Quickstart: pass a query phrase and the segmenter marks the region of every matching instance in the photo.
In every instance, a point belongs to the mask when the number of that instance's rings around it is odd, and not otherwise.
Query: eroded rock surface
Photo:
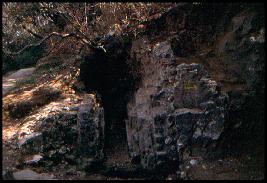
[[[50,175],[45,173],[39,174],[31,170],[27,169],[19,171],[18,172],[14,172],[13,175],[15,180],[56,180],[53,175]]]
[[[104,158],[104,154],[103,150],[104,146],[104,130],[105,126],[104,119],[104,111],[102,107],[99,107],[99,105],[93,95],[88,94],[84,98],[79,108],[77,122],[79,134],[78,140],[79,148],[79,153],[82,158],[89,158],[89,160],[82,160],[87,162],[89,163],[85,165],[85,168],[92,165],[92,161],[96,160],[100,160]]]
[[[215,81],[210,78],[207,72],[201,64],[176,64],[176,60],[170,60],[169,56],[164,56],[155,54],[150,56],[151,62],[154,66],[144,64],[146,69],[143,76],[142,85],[137,91],[132,100],[128,106],[128,121],[126,122],[129,151],[134,162],[141,163],[143,167],[150,168],[160,167],[168,162],[178,162],[183,159],[183,154],[186,148],[192,155],[192,149],[196,145],[201,146],[205,150],[206,145],[214,141],[218,140],[223,130],[225,120],[224,116],[227,110],[227,95],[221,92],[220,88]],[[170,169],[170,164],[167,165]]]
[[[84,169],[97,168],[93,166],[100,164],[104,157],[103,151],[104,143],[104,112],[103,108],[99,106],[94,95],[90,94],[86,94],[82,100],[82,102],[77,104],[73,104],[68,107],[63,107],[40,119],[32,129],[33,133],[27,132],[21,133],[18,139],[17,145],[22,154],[30,157],[17,165],[18,168],[29,167],[43,167],[44,171],[49,171],[53,170],[57,167],[68,169],[77,169],[86,170]]]
[[[82,103],[77,106],[64,107],[60,113],[45,117],[33,134],[25,134],[18,142],[19,147],[36,154],[41,155],[30,160],[26,165],[44,163],[44,169],[56,171],[62,167],[67,169],[66,175],[78,175],[79,170],[85,170],[89,173],[96,169],[103,168],[104,154],[112,149],[111,156],[118,156],[110,161],[112,165],[107,169],[110,174],[117,172],[123,174],[140,173],[139,168],[165,171],[184,180],[189,166],[197,167],[207,154],[214,153],[211,149],[223,135],[230,138],[223,142],[228,146],[232,139],[240,140],[231,136],[243,126],[243,131],[257,125],[258,121],[263,121],[262,106],[255,102],[262,101],[264,64],[264,29],[258,21],[263,15],[246,11],[240,11],[240,4],[220,6],[213,4],[181,4],[147,24],[147,35],[141,34],[125,45],[120,41],[112,38],[111,44],[106,44],[107,54],[96,51],[86,57],[81,65],[81,74],[85,87],[80,87],[83,92],[96,91],[100,94],[101,106],[97,103],[94,95],[86,94]],[[131,165],[125,169],[123,155],[128,158],[128,151],[131,158]],[[128,147],[123,146],[123,151],[116,147],[118,143],[125,145],[126,139],[124,123],[126,123],[127,139]],[[212,16],[212,11],[205,11],[213,8],[218,16]],[[247,117],[246,113],[252,113],[248,119],[242,119]],[[183,162],[185,166],[176,171]],[[259,111],[260,117],[255,119]],[[116,160],[122,160],[121,165]],[[32,178],[37,176],[32,172]],[[206,17],[211,17],[208,21]]]

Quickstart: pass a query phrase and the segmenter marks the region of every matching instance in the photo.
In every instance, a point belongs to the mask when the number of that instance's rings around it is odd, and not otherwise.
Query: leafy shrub
[[[36,66],[36,69],[39,71],[46,71],[52,68],[55,69],[59,68],[62,69],[63,59],[56,55],[52,55],[47,57],[46,57],[38,60],[38,62]]]
[[[16,87],[20,87],[28,84],[34,84],[36,80],[37,79],[33,76],[29,76],[31,77],[28,77],[24,79],[16,81]]]
[[[9,72],[10,71],[16,70],[19,69],[19,65],[14,59],[7,55],[6,56],[3,52],[2,59],[3,63],[2,72],[3,75]]]
[[[23,101],[16,103],[12,103],[8,105],[7,109],[9,113],[9,116],[13,118],[20,118],[25,116],[31,112],[33,108],[33,103],[30,101]]]
[[[2,70],[3,74],[5,74],[10,71],[16,70],[29,67],[35,66],[37,61],[40,57],[44,51],[44,46],[38,46],[40,47],[29,48],[31,49],[27,50],[21,54],[13,57],[12,59],[12,57],[5,54],[4,53],[2,57],[3,61],[3,66]]]
[[[35,66],[38,59],[42,54],[44,50],[44,46],[39,46],[41,47],[37,47],[31,48],[15,58],[15,60],[19,66],[20,70],[22,68],[32,67],[30,66]]]

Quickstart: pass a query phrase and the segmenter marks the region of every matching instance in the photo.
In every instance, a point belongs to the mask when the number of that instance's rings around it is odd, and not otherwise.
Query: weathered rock
[[[17,172],[14,172],[13,175],[15,180],[57,180],[53,177],[55,176],[50,175],[45,173],[39,174],[31,170],[27,169],[23,170]]]
[[[62,111],[58,111],[58,113],[52,116],[50,115],[46,118],[42,120],[41,124],[37,127],[36,131],[39,131],[31,134],[25,134],[23,139],[18,140],[18,146],[30,152],[42,153],[44,157],[37,155],[25,163],[28,165],[36,165],[42,160],[45,166],[49,169],[65,162],[73,165],[77,165],[79,156],[84,160],[81,164],[85,164],[85,169],[94,168],[96,164],[101,163],[100,161],[104,156],[103,152],[104,140],[104,113],[103,108],[100,107],[93,95],[86,95],[80,106],[71,106]],[[88,159],[88,158],[93,160],[88,163],[83,159]]]
[[[227,95],[221,92],[216,82],[209,77],[208,73],[201,64],[184,64],[177,65],[167,61],[169,59],[160,52],[166,52],[168,43],[164,42],[158,46],[163,45],[165,49],[160,50],[156,47],[153,53],[156,57],[154,63],[155,67],[151,67],[143,75],[144,78],[143,83],[149,82],[150,86],[160,86],[149,90],[145,90],[145,84],[139,88],[134,96],[135,99],[128,104],[128,116],[129,120],[126,123],[127,133],[127,137],[130,154],[133,159],[140,158],[140,164],[145,168],[151,169],[158,168],[169,162],[175,162],[179,160],[183,160],[183,153],[185,149],[191,150],[195,144],[205,149],[206,142],[215,142],[220,136],[224,128],[224,116],[227,109],[227,104],[228,100]],[[149,67],[148,64],[143,67]],[[171,71],[175,70],[175,74]],[[146,80],[146,77],[151,78]]]
[[[30,159],[25,162],[26,165],[37,165],[43,158],[44,157],[38,154],[36,155],[35,155]]]
[[[73,164],[74,164],[78,161],[76,160],[77,158],[72,154],[67,154],[66,156],[65,154],[65,159],[68,163]]]
[[[5,180],[14,180],[13,172],[10,170],[2,170],[2,179]]]
[[[189,163],[193,166],[197,164],[199,162],[197,160],[193,159],[192,160],[191,159]]]
[[[162,58],[172,58],[173,56],[173,52],[171,48],[171,45],[166,41],[167,42],[162,42],[157,44],[154,49],[154,53],[157,57]]]
[[[33,152],[39,151],[42,143],[42,133],[33,132],[33,133],[25,135],[23,138],[18,140],[18,144],[19,148],[23,148],[22,147],[29,150],[30,151],[35,151]]]
[[[195,50],[192,40],[191,36],[186,32],[181,32],[180,34],[171,40],[171,47],[175,55],[181,57],[186,57],[194,54]]]
[[[104,139],[104,111],[102,107],[99,107],[99,104],[96,103],[96,99],[93,95],[87,94],[84,98],[79,108],[77,121],[79,133],[78,141],[79,147],[79,151],[81,156],[90,157],[99,159],[103,158],[104,154],[103,155]]]
[[[54,159],[52,160],[58,162],[63,158],[65,154],[70,153],[74,153],[77,148],[78,131],[77,128],[77,112],[75,111],[69,111],[67,112],[62,112],[52,118],[49,125],[46,123],[43,128],[43,143],[41,151],[45,156],[45,158],[52,159]]]
[[[40,119],[40,125],[35,126],[35,132],[31,134],[29,133],[25,133],[23,138],[18,141],[18,145],[24,152],[29,153],[38,153],[38,155],[34,156],[23,164],[32,166],[36,165],[40,166],[44,165],[46,170],[51,170],[52,167],[57,165],[65,161],[75,164],[77,159],[76,155],[78,148],[77,142],[78,140],[77,117],[77,111],[71,111],[73,110],[63,112],[61,108],[61,111],[59,111],[55,114],[50,114],[45,118]]]
[[[75,167],[71,167],[71,168],[67,170],[66,175],[76,175],[77,173],[77,169]]]

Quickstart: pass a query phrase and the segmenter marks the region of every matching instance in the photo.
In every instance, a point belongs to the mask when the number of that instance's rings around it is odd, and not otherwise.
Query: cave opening
[[[100,102],[104,109],[105,127],[105,133],[104,152],[107,158],[114,162],[123,161],[128,158],[127,138],[125,121],[128,117],[127,110],[127,104],[134,92],[137,88],[137,84],[139,80],[137,72],[137,65],[132,63],[129,55],[130,45],[125,45],[118,41],[113,41],[105,47],[107,51],[99,50],[94,50],[93,53],[85,57],[84,61],[81,65],[80,74],[81,80],[83,81],[88,92],[96,92],[100,99]]]

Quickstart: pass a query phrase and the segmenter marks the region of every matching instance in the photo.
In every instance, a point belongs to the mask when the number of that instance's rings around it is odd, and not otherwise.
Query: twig
[[[51,33],[47,36],[40,40],[38,43],[34,44],[30,44],[26,46],[20,50],[16,52],[13,52],[5,51],[5,54],[13,56],[21,54],[21,53],[30,48],[39,46],[45,42],[45,41],[53,36],[57,36],[62,38],[61,41],[66,38],[71,37],[75,37],[88,45],[92,48],[102,48],[103,50],[103,45],[102,47],[100,46],[92,45],[91,40],[86,40],[88,39],[83,38],[78,35],[74,33],[65,34],[61,34],[56,32],[53,32]]]

